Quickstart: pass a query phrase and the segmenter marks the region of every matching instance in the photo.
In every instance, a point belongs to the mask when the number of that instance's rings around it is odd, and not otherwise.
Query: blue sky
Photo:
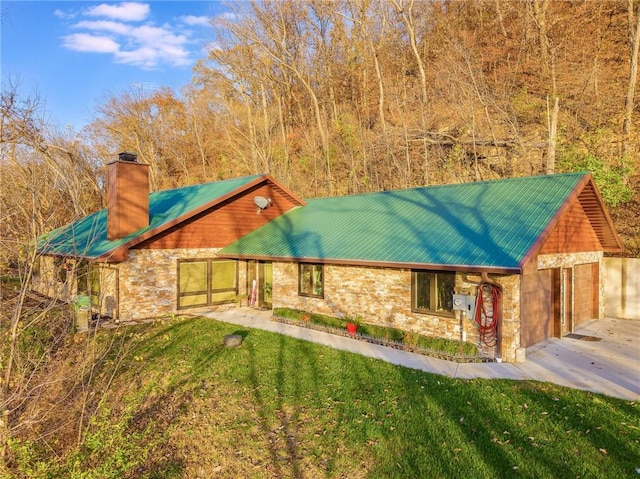
[[[141,88],[146,92],[167,85],[177,92],[191,80],[191,70],[197,60],[205,57],[207,44],[212,41],[212,31],[209,21],[229,11],[221,1],[148,1],[144,2],[42,1],[1,1],[1,65],[3,87],[9,79],[19,82],[21,95],[37,94],[45,108],[48,120],[62,128],[70,126],[77,130],[92,121],[96,106],[106,98],[126,90]]]

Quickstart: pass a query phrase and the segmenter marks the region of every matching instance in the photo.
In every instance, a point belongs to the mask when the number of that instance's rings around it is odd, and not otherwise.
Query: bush
[[[559,164],[566,171],[590,171],[606,205],[610,207],[614,207],[621,203],[629,201],[632,196],[632,189],[625,185],[625,178],[632,172],[629,167],[616,166],[608,163],[601,158],[591,153],[583,153],[572,147],[561,150]]]

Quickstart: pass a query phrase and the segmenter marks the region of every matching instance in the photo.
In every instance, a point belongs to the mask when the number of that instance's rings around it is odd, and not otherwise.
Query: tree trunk
[[[638,74],[638,68],[640,44],[640,4],[638,4],[637,10],[634,14],[634,9],[633,0],[628,0],[629,37],[630,55],[630,70],[625,107],[625,113],[622,132],[623,137],[622,146],[622,156],[623,168],[629,154],[629,144],[631,140],[631,126],[635,92]],[[634,22],[634,16],[636,17]]]
[[[548,123],[549,135],[548,144],[546,152],[546,174],[551,174],[555,173],[556,140],[557,132],[557,125],[559,109],[559,98],[555,96],[555,102],[550,118],[548,114]]]

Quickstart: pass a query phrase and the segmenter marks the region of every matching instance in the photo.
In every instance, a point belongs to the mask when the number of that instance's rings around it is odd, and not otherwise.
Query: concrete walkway
[[[393,364],[456,378],[496,378],[543,381],[631,400],[640,400],[640,321],[607,318],[587,324],[579,328],[574,334],[587,337],[583,339],[567,337],[560,339],[549,339],[527,349],[526,362],[516,364],[498,363],[458,363],[402,351],[350,338],[286,324],[271,320],[272,311],[260,311],[248,308],[240,308],[205,314],[209,317],[248,328],[254,328],[277,333],[386,361]],[[600,341],[588,341],[595,337]]]

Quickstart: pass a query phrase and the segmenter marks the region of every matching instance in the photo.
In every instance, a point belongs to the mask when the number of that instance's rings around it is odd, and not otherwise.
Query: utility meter
[[[465,294],[453,294],[453,310],[458,310],[464,312],[467,318],[471,319],[475,316],[476,296]]]

